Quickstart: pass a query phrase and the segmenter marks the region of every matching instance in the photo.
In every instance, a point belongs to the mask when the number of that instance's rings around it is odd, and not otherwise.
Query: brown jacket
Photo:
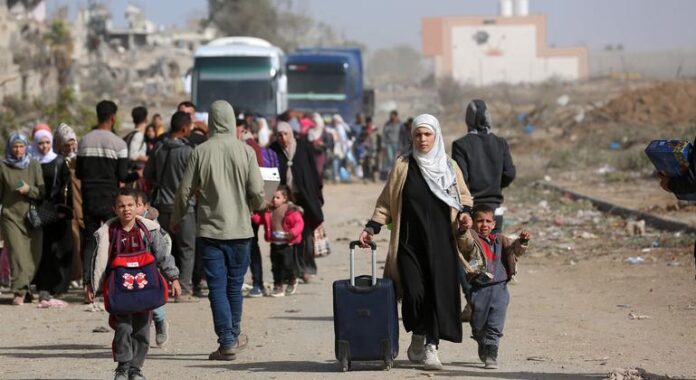
[[[397,159],[385,185],[376,203],[371,220],[383,225],[392,224],[390,240],[384,272],[384,277],[392,279],[395,285],[398,299],[402,299],[402,290],[397,258],[402,201],[402,194],[408,171],[409,158],[403,155]],[[470,251],[474,246],[472,234],[459,235],[458,230],[457,209],[451,209],[451,220],[452,232],[457,239],[459,251],[463,249]],[[462,204],[471,207],[474,201],[464,181],[461,171],[454,161],[452,161],[456,176]],[[465,263],[461,252],[452,252],[458,255],[460,262]]]
[[[479,275],[487,267],[486,258],[481,241],[473,230],[466,231],[471,237],[474,245],[474,249],[465,250],[463,253],[465,271],[470,279],[472,279]],[[517,273],[517,269],[516,265],[518,257],[525,254],[527,247],[521,243],[520,239],[511,240],[501,233],[498,237],[502,245],[502,256],[501,260],[506,270],[508,277],[508,281]],[[476,268],[472,268],[469,263],[474,257],[479,263]]]

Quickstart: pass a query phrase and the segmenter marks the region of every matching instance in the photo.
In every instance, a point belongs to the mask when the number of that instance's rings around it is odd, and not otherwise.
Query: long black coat
[[[298,138],[296,152],[293,159],[292,172],[294,185],[293,192],[296,197],[295,203],[303,208],[304,212],[304,216],[305,230],[312,231],[322,224],[324,220],[322,209],[324,202],[322,191],[322,182],[317,172],[313,152],[311,148],[305,140],[299,139]],[[279,170],[281,179],[280,184],[287,185],[287,164],[288,160],[282,148],[278,142],[275,142],[269,147],[277,153],[279,160]]]

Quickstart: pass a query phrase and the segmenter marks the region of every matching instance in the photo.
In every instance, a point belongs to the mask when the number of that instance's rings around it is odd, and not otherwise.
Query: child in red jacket
[[[252,223],[264,225],[265,239],[271,243],[271,251],[272,271],[274,279],[274,286],[271,296],[278,297],[295,294],[297,286],[297,279],[294,262],[295,246],[302,242],[302,233],[304,226],[302,208],[289,201],[289,189],[285,186],[279,186],[271,200],[270,209],[261,214],[255,213],[252,217]],[[283,292],[283,281],[289,284]]]

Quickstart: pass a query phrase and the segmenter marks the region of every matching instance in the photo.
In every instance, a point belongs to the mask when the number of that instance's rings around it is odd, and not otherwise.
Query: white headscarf
[[[54,150],[60,152],[64,154],[64,145],[71,140],[77,141],[77,137],[72,127],[62,122],[55,131],[54,136],[54,142],[53,146]],[[75,149],[76,150],[77,145],[76,143],[74,149],[68,153],[68,158],[74,158],[76,155]]]
[[[415,146],[415,138],[413,144],[413,156],[425,180],[433,194],[451,207],[459,211],[463,209],[461,204],[460,195],[456,180],[456,176],[450,160],[445,151],[445,147],[440,126],[438,121],[434,116],[427,114],[421,114],[415,118],[413,122],[412,134],[413,136],[418,128],[426,128],[432,131],[435,135],[435,143],[431,150],[427,153],[420,153]]]
[[[260,117],[256,119],[256,121],[259,127],[257,134],[258,136],[258,142],[261,147],[267,147],[270,141],[271,131],[265,118]]]
[[[287,133],[289,137],[289,141],[287,146],[282,148],[287,160],[286,185],[292,190],[294,187],[294,183],[292,171],[293,161],[296,152],[297,146],[297,142],[294,135],[292,128],[290,124],[286,122],[281,121],[277,123],[276,128],[278,132],[283,132]]]
[[[37,130],[34,135],[33,138],[35,150],[35,157],[40,163],[44,164],[52,162],[57,156],[53,149],[53,136],[51,132],[44,130]],[[49,143],[51,147],[50,151],[44,155],[40,152],[38,145],[44,139],[48,139]]]
[[[319,113],[312,113],[312,119],[314,123],[314,127],[311,128],[308,132],[308,141],[312,142],[321,139],[324,131],[325,125],[324,121],[322,117]]]

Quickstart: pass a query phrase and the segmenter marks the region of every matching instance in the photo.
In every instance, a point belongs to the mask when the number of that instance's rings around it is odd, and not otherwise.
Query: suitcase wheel
[[[347,372],[349,371],[351,366],[351,362],[348,360],[347,356],[340,358],[340,364],[342,372]]]
[[[384,365],[384,370],[386,371],[390,371],[390,370],[393,366],[393,359],[389,358],[384,361],[385,367]]]
[[[336,341],[337,358],[339,362],[342,372],[346,372],[350,370],[351,365],[350,354],[350,347],[348,341]]]

